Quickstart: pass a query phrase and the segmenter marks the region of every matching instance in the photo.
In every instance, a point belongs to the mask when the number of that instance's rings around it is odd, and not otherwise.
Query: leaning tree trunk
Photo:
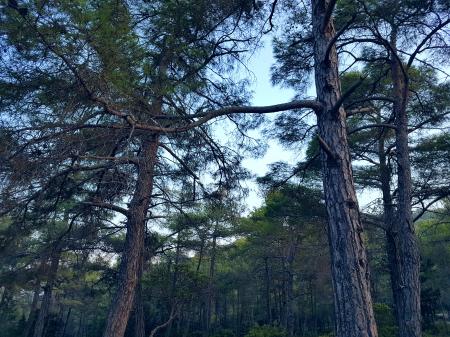
[[[138,175],[134,194],[130,203],[127,224],[127,231],[125,245],[120,268],[118,289],[110,308],[103,337],[123,337],[131,310],[133,306],[134,300],[135,290],[142,267],[142,257],[144,245],[145,224],[147,212],[149,207],[153,186],[153,181],[154,171],[157,159],[158,139],[155,135],[151,137],[142,139],[142,152],[138,159]]]
[[[390,231],[395,256],[393,256],[392,267],[396,281],[394,285],[394,297],[400,337],[421,337],[420,281],[419,277],[420,267],[420,255],[412,217],[411,200],[412,183],[411,178],[411,168],[408,145],[408,117],[406,109],[408,96],[408,77],[396,53],[396,34],[394,30],[391,41],[391,46],[393,50],[391,57],[391,71],[394,101],[393,110],[395,118],[396,134],[397,173],[398,189],[397,214]]]
[[[312,0],[312,16],[314,44],[315,78],[317,97],[324,107],[322,111],[318,113],[319,140],[321,144],[321,154],[323,181],[325,198],[328,215],[328,232],[331,255],[337,337],[372,337],[378,335],[373,312],[369,278],[369,270],[362,235],[363,230],[354,185],[346,131],[346,113],[340,104],[341,92],[338,70],[338,60],[334,43],[335,31],[333,21],[328,14],[331,0]]]
[[[52,253],[50,259],[50,265],[48,273],[48,278],[46,284],[44,288],[44,293],[33,333],[33,337],[43,337],[45,334],[45,329],[47,325],[49,312],[50,311],[52,296],[53,288],[55,283],[60,260],[61,252],[62,248],[57,244]]]

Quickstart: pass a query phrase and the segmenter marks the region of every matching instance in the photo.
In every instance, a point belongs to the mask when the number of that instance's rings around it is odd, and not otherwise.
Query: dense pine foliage
[[[442,337],[450,335],[450,22],[450,3],[446,0],[407,0],[395,1],[356,0],[266,1],[240,0],[58,0],[6,0],[1,3],[0,26],[0,336],[9,337],[325,337]],[[247,64],[259,48],[273,48],[274,63],[260,66],[271,69],[273,85],[296,90],[295,100],[268,106],[251,106],[253,76]],[[255,177],[243,161],[260,157],[276,141],[299,162],[275,161],[265,176]],[[247,182],[256,182],[261,206],[249,211]]]

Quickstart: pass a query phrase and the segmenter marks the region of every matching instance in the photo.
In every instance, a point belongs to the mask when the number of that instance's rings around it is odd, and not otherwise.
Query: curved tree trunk
[[[378,335],[372,307],[372,300],[370,292],[369,271],[362,235],[363,230],[354,185],[346,131],[346,113],[340,105],[341,91],[338,70],[338,59],[334,44],[335,30],[330,14],[334,2],[325,0],[312,0],[312,9],[316,90],[319,101],[324,105],[324,109],[318,115],[319,139],[322,148],[321,155],[324,191],[329,221],[328,226],[328,232],[331,255],[336,321],[336,337],[374,337]]]
[[[142,152],[138,159],[138,175],[134,194],[130,203],[127,224],[127,232],[124,250],[120,268],[118,289],[110,308],[103,337],[123,337],[131,310],[134,302],[135,292],[136,287],[142,266],[142,258],[144,245],[145,223],[153,187],[153,183],[154,169],[157,161],[158,137],[154,136],[149,139],[142,139]]]
[[[412,189],[411,168],[408,145],[408,116],[406,111],[408,95],[408,77],[400,61],[395,53],[396,49],[396,34],[394,30],[391,41],[391,46],[394,51],[391,56],[391,74],[393,83],[394,109],[396,132],[396,141],[398,193],[397,212],[395,220],[392,225],[390,233],[392,249],[393,276],[396,280],[393,286],[395,304],[400,337],[421,337],[420,281],[419,277],[420,269],[420,254],[412,217],[411,196]]]

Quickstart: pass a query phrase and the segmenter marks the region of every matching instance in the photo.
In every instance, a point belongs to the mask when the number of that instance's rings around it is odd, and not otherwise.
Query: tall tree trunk
[[[134,336],[137,337],[145,337],[145,329],[144,312],[142,294],[142,283],[139,277],[139,281],[136,287],[134,309],[135,310],[134,315]]]
[[[34,290],[32,302],[30,307],[30,311],[22,336],[25,337],[31,336],[30,335],[38,315],[38,305],[40,292],[41,288],[40,281],[36,280],[35,288]]]
[[[391,286],[393,298],[395,317],[399,317],[397,310],[397,307],[400,302],[399,298],[399,294],[397,290],[399,287],[399,277],[397,273],[397,255],[396,246],[393,233],[393,224],[395,217],[395,210],[391,190],[391,170],[386,155],[386,148],[385,144],[386,140],[386,131],[382,129],[378,142],[379,172],[383,202],[383,220],[385,228],[386,240],[386,250],[390,275]],[[380,114],[377,118],[377,123],[382,123]]]
[[[282,275],[281,273],[282,279],[281,277],[280,302],[280,324],[286,331],[287,329],[287,324],[288,310],[287,301],[288,303],[287,296],[287,275],[286,260],[286,256],[282,256],[281,261]]]
[[[123,337],[134,300],[135,290],[142,267],[142,258],[144,245],[145,223],[153,187],[153,181],[154,171],[157,159],[158,143],[158,137],[155,136],[142,139],[142,151],[138,159],[138,175],[134,194],[130,203],[127,224],[127,231],[125,245],[120,268],[118,289],[110,308],[103,337]]]
[[[286,268],[285,272],[286,282],[285,286],[286,286],[285,294],[286,298],[286,331],[288,332],[288,336],[294,336],[294,325],[295,321],[294,312],[294,292],[293,288],[294,284],[294,264],[295,258],[300,240],[300,236],[298,235],[295,237],[293,232],[291,239],[295,239],[289,243],[288,249],[286,257]]]
[[[393,95],[394,99],[393,110],[395,118],[396,134],[397,173],[398,189],[397,214],[391,228],[392,243],[395,247],[395,260],[396,268],[394,277],[398,280],[394,285],[394,298],[397,302],[396,307],[397,319],[399,327],[400,337],[418,337],[422,336],[421,327],[420,286],[419,274],[420,270],[420,255],[412,218],[411,199],[412,184],[411,177],[411,168],[408,145],[408,116],[406,111],[408,96],[408,76],[396,52],[396,33],[394,28],[391,38],[391,73],[393,84]]]
[[[208,288],[207,311],[206,309],[206,336],[209,336],[211,329],[211,323],[213,303],[214,291],[214,280],[215,268],[216,250],[216,246],[217,238],[214,232],[213,236],[211,252],[210,263],[209,273]]]
[[[47,325],[49,312],[51,306],[52,294],[53,288],[55,283],[59,265],[62,247],[57,243],[51,254],[50,261],[50,265],[46,284],[44,288],[44,292],[41,305],[34,329],[33,337],[43,337],[45,334],[45,330]]]
[[[338,59],[334,44],[335,30],[333,21],[329,14],[333,10],[329,7],[335,2],[327,0],[312,0],[312,17],[314,44],[315,78],[316,89],[318,100],[324,105],[324,109],[318,113],[319,140],[322,148],[321,155],[324,192],[328,215],[328,232],[332,264],[332,277],[333,281],[337,337],[372,337],[378,335],[372,307],[372,300],[370,292],[369,272],[362,234],[363,230],[354,185],[346,131],[346,114],[342,106],[337,106],[341,97],[341,90],[338,69]]]
[[[268,262],[268,256],[264,257],[265,273],[265,287],[266,307],[266,316],[267,324],[271,325],[272,321],[271,307],[270,290],[271,287],[270,282],[270,274]]]
[[[134,337],[145,337],[145,328],[144,313],[142,293],[142,280],[144,261],[144,253],[141,258],[143,259],[140,263],[141,267],[137,278],[137,282],[135,292],[133,306],[127,325],[126,332],[127,335],[129,330]]]
[[[71,306],[68,310],[68,311],[65,318],[63,326],[61,330],[60,337],[64,337],[66,332],[66,330],[71,313],[72,309]]]
[[[181,251],[180,243],[181,245],[180,238],[181,232],[179,232],[177,237],[176,250],[174,265],[174,270],[170,289],[170,293],[169,297],[171,308],[171,312],[173,312],[176,308],[178,304],[175,302],[177,302],[176,295],[176,288],[178,280],[179,268],[179,263]],[[173,320],[174,319],[170,320],[167,326],[166,333],[166,337],[170,337],[172,333]]]
[[[184,329],[183,337],[187,337],[190,331],[191,325],[193,320],[193,316],[195,316],[191,314],[195,311],[194,296],[194,294],[191,294],[189,304],[188,314],[187,316],[186,325]],[[200,247],[198,263],[197,263],[195,276],[194,287],[192,288],[197,289],[198,283],[198,278],[200,271],[201,264],[203,259],[203,252],[205,243],[205,239],[202,235],[201,239],[201,243]]]

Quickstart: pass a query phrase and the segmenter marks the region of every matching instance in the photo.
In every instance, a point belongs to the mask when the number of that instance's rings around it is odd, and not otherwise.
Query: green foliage
[[[256,326],[250,329],[250,331],[244,336],[247,337],[287,337],[287,333],[283,330],[281,328],[274,326],[264,325],[262,326]]]
[[[448,322],[439,322],[435,324],[430,328],[424,330],[423,337],[448,337],[450,332],[450,328]]]
[[[375,316],[378,327],[379,337],[396,337],[398,334],[398,327],[396,326],[395,319],[392,308],[386,304],[380,303],[375,303],[373,307],[374,309]]]

